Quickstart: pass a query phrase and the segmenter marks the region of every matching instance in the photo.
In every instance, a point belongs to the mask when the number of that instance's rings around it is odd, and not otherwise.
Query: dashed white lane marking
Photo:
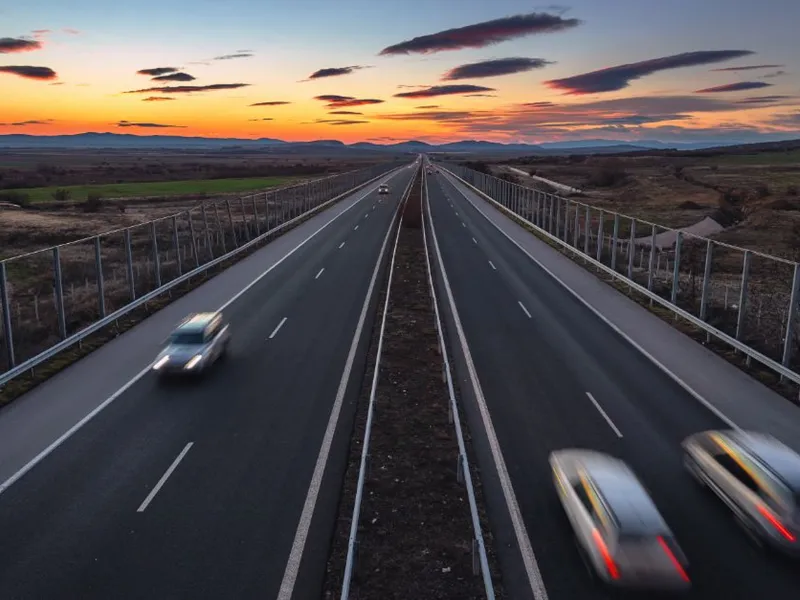
[[[284,317],[269,336],[269,339],[273,339],[285,323],[287,321],[288,317]]]
[[[497,270],[496,267],[490,259],[488,262],[491,267],[493,270]]]
[[[319,272],[316,274],[315,279],[318,279],[324,271],[326,269],[324,268],[325,267],[321,268]]]
[[[193,445],[193,442],[189,442],[173,462],[161,478],[142,503],[137,510],[137,512],[143,512],[148,506],[163,486]]]
[[[614,431],[619,438],[623,438],[623,435],[598,402],[589,391],[585,393],[591,401],[599,412],[607,422]]]
[[[527,309],[520,300],[518,303],[519,305],[528,317],[528,318],[532,318],[531,315]]]
[[[477,245],[478,242],[477,241],[474,237],[472,239],[473,243]]]
[[[346,242],[342,242],[339,246],[338,248],[340,249],[344,246]]]

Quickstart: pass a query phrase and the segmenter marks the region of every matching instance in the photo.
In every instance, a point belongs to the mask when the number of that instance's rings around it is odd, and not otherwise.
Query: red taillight
[[[598,530],[594,529],[592,533],[595,543],[602,556],[609,574],[613,580],[619,579],[619,570],[612,557]]]
[[[657,536],[657,540],[659,544],[666,554],[681,577],[684,581],[689,582],[690,580],[687,573],[674,554],[667,543],[662,536]]]
[[[778,520],[772,512],[763,505],[758,505],[758,509],[762,516],[764,516],[779,533],[787,540],[794,543],[796,540],[795,536]]]

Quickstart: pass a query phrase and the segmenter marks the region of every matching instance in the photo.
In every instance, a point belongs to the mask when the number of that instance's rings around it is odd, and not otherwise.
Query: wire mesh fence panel
[[[156,288],[153,267],[153,262],[151,253],[152,243],[151,228],[149,224],[143,224],[134,226],[129,228],[129,236],[133,275],[135,298],[140,297],[150,292]]]
[[[95,248],[95,237],[59,246],[59,257],[65,322],[66,336],[70,336],[89,325],[100,317]]]
[[[787,312],[789,308],[794,268],[793,263],[753,252],[750,259],[747,290],[748,290],[742,334],[742,340],[773,359],[780,362],[782,358]]]
[[[124,229],[98,236],[100,248],[103,289],[103,297],[106,313],[109,314],[120,309],[131,301],[129,286],[127,280],[127,271],[126,246],[125,241],[126,237]]]

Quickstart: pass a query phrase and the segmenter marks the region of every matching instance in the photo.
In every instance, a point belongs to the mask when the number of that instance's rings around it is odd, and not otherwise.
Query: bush
[[[693,201],[684,201],[678,205],[678,208],[684,210],[697,210],[702,209],[702,206]]]
[[[89,194],[86,201],[82,205],[83,211],[89,213],[95,213],[100,211],[104,204],[102,199],[99,195],[95,194]]]
[[[624,183],[628,178],[627,172],[623,169],[615,167],[606,167],[594,170],[589,176],[587,180],[587,185],[598,187],[610,187]]]
[[[15,204],[21,207],[28,207],[31,203],[29,195],[21,192],[10,191],[6,192],[0,193],[0,202],[6,202],[10,203]]]
[[[52,196],[54,200],[61,202],[65,202],[70,200],[71,196],[70,190],[62,188],[59,188],[53,192]]]

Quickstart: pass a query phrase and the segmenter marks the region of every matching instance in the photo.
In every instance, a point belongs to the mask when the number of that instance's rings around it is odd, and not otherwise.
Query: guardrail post
[[[701,289],[701,301],[699,318],[705,322],[707,315],[708,291],[711,276],[712,254],[712,241],[707,239],[704,271]],[[706,332],[706,343],[710,342],[710,333]]]
[[[195,266],[198,267],[200,266],[200,261],[198,249],[196,236],[191,211],[186,212],[188,218],[191,240],[191,246],[193,254],[193,258],[195,259]]]
[[[629,242],[628,253],[628,257],[627,276],[629,280],[633,280],[634,257],[636,249],[635,239],[636,237],[636,220],[635,218],[631,220],[631,225]]]
[[[535,226],[540,227],[540,195],[538,190],[534,189],[533,191],[534,197],[534,208],[533,221]]]
[[[551,194],[547,194],[548,214],[548,231],[552,236],[554,232],[554,217],[555,199]]]
[[[179,278],[182,274],[182,259],[180,249],[180,239],[178,229],[177,221],[177,217],[173,216],[171,220],[172,222],[172,228],[174,248],[176,255],[176,259],[177,275]]]
[[[58,321],[59,333],[62,340],[67,338],[66,325],[66,320],[64,300],[63,289],[62,273],[60,261],[60,248],[57,246],[53,248],[54,283],[56,294],[56,305]],[[130,248],[129,236],[127,247]]]
[[[788,369],[790,365],[792,354],[793,337],[795,323],[797,312],[798,296],[800,293],[800,266],[795,262],[794,269],[792,287],[787,315],[782,361],[782,365]],[[784,380],[783,375],[780,380]]]
[[[677,306],[677,301],[680,282],[680,273],[681,251],[683,235],[681,231],[678,231],[676,236],[672,283],[671,298],[671,303]],[[675,317],[677,320],[677,313]]]
[[[269,198],[270,194],[265,193],[264,200],[265,227],[265,232],[269,232],[272,229],[270,221]]]
[[[618,213],[614,213],[614,220],[612,236],[611,268],[613,270],[616,272],[618,238],[620,221]]]
[[[151,234],[153,258],[154,273],[155,277],[156,288],[160,288],[161,286],[160,261],[158,251],[157,232],[156,221],[151,221]]]
[[[605,211],[600,208],[599,215],[599,220],[597,234],[597,244],[596,259],[598,262],[602,262],[603,239],[604,227]]]
[[[135,301],[136,297],[133,260],[132,256],[131,237],[130,229],[125,229],[125,241],[126,267],[128,276],[129,290],[131,301]]]
[[[235,248],[238,248],[239,244],[238,241],[238,237],[236,231],[235,223],[233,219],[232,209],[231,207],[230,200],[226,200],[226,204],[227,212],[229,218],[234,245]]]
[[[560,197],[556,196],[553,196],[553,202],[555,205],[555,229],[554,233],[555,237],[560,239],[561,235],[561,204]]]
[[[252,198],[252,204],[256,234],[256,237],[260,237],[261,233],[260,224],[260,219],[257,207],[256,197],[255,194]]]
[[[249,228],[249,225],[246,214],[243,197],[240,196],[240,205],[243,221],[242,220],[244,235],[247,242],[251,239]]]
[[[580,224],[580,205],[576,203],[575,208],[574,224],[573,239],[573,245],[577,250],[579,246]]]
[[[94,240],[95,262],[95,266],[97,278],[98,308],[100,319],[105,318],[106,314],[106,310],[104,294],[104,279],[102,267],[102,255],[101,240],[100,236],[96,236]]]
[[[647,287],[648,291],[652,291],[653,280],[656,254],[656,225],[651,225],[651,247],[648,266],[648,278]],[[653,306],[653,302],[650,298],[650,306]]]
[[[751,259],[751,253],[749,250],[745,250],[743,260],[741,285],[737,319],[736,336],[736,340],[740,341],[743,332],[747,298],[747,291]]]
[[[0,261],[0,307],[2,307],[3,317],[4,338],[8,365],[9,370],[16,366],[13,338],[11,311],[7,278],[6,261]]]
[[[588,256],[590,249],[591,222],[591,207],[588,205],[586,205],[585,210],[584,244],[584,248],[583,253]]]
[[[562,240],[568,244],[570,235],[571,224],[572,224],[569,217],[570,213],[571,202],[568,198],[563,200],[564,208],[564,224],[563,235]]]
[[[206,204],[204,202],[201,206],[202,217],[204,226],[205,237],[208,251],[212,260],[215,258],[214,246],[212,242],[208,220]],[[217,230],[220,231],[219,222],[219,217],[216,203],[212,206],[214,206],[215,215],[217,223]],[[223,253],[225,253],[225,246],[224,235],[223,233],[222,238]],[[199,255],[198,257],[198,266],[199,264]]]

